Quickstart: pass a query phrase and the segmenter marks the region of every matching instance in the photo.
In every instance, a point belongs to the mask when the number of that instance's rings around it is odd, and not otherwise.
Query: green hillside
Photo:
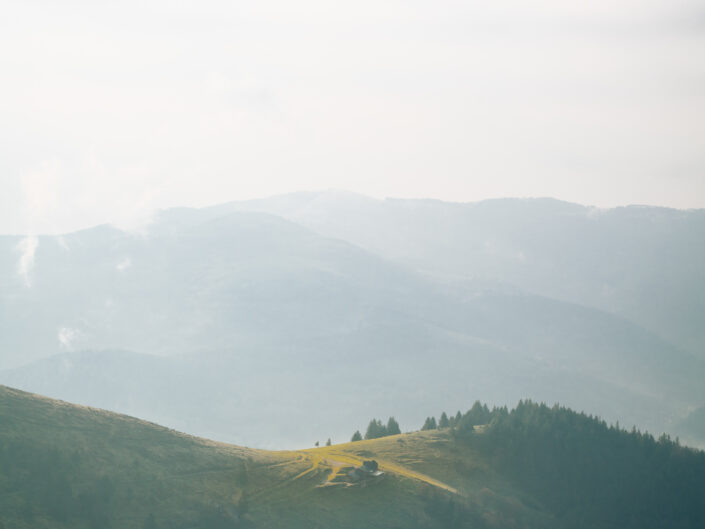
[[[138,419],[57,401],[0,386],[0,529],[49,528],[232,528],[239,527],[314,528],[405,527],[443,528],[584,527],[702,527],[705,522],[705,455],[666,440],[607,427],[603,422],[570,411],[522,402],[515,410],[472,408],[453,429],[430,430],[305,450],[271,452],[228,445],[188,436]],[[380,470],[356,480],[354,470],[370,459],[377,462]]]

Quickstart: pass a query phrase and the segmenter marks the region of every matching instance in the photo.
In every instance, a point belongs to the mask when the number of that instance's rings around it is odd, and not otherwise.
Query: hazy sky
[[[109,220],[130,226],[155,207],[207,204],[306,189],[346,189],[374,196],[426,197],[467,202],[497,196],[550,196],[598,206],[643,203],[683,207],[705,207],[705,8],[701,0],[489,1],[230,1],[4,1],[0,21],[0,233],[61,232]]]

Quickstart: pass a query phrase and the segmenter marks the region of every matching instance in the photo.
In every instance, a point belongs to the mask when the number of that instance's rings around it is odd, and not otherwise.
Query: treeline
[[[427,417],[420,430],[429,430],[450,428],[462,432],[471,431],[475,425],[483,425],[489,423],[496,414],[508,414],[507,407],[489,409],[486,404],[476,401],[472,408],[463,414],[459,411],[454,415],[449,417],[446,412],[442,412],[438,420],[433,416]],[[364,437],[358,429],[351,438],[352,442],[363,440],[374,439],[401,433],[400,426],[394,417],[390,417],[385,425],[380,419],[372,419],[368,425]]]
[[[373,439],[400,434],[401,432],[399,424],[394,417],[389,417],[386,425],[380,420],[376,419],[372,419],[368,425],[364,437],[365,440]],[[364,438],[358,429],[353,435],[351,439],[351,442],[360,441]]]
[[[487,405],[476,401],[470,410],[463,414],[459,411],[453,416],[448,416],[445,411],[441,413],[440,417],[437,422],[435,416],[427,417],[421,428],[422,431],[429,430],[449,428],[461,432],[468,432],[473,430],[476,425],[484,425],[490,423],[494,417],[508,413],[507,407],[495,407],[490,410]]]

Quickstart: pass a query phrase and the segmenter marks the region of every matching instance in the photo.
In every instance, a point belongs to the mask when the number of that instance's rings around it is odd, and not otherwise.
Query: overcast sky
[[[139,222],[155,207],[210,204],[298,190],[345,189],[374,196],[428,197],[465,202],[500,196],[548,196],[605,207],[634,203],[705,208],[705,8],[702,1],[655,0],[531,1],[269,1],[61,1],[4,1],[0,29],[0,233],[63,232],[107,221],[129,226]]]

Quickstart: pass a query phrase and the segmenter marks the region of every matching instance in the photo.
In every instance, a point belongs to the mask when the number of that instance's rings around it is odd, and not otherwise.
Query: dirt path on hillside
[[[308,459],[312,460],[312,466],[308,469],[295,476],[291,481],[299,479],[313,472],[322,465],[331,467],[331,471],[325,482],[330,482],[335,476],[338,468],[345,466],[361,466],[364,460],[358,457],[328,449],[319,453],[315,448],[314,450],[300,452]],[[457,490],[449,485],[422,473],[415,471],[393,462],[385,460],[378,460],[379,470],[423,482],[435,487],[452,493],[457,494]]]

